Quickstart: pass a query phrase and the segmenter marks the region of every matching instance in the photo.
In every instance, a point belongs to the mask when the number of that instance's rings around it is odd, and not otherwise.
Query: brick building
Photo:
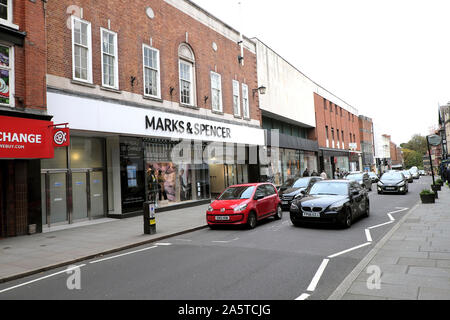
[[[394,166],[403,166],[403,158],[402,154],[401,149],[400,147],[397,147],[397,145],[391,141],[390,143],[390,147],[391,165]]]
[[[374,157],[374,135],[373,124],[372,119],[361,115],[359,117],[359,131],[361,143],[363,169],[367,171],[374,171],[375,162]]]
[[[50,133],[52,122],[51,117],[46,114],[46,95],[45,91],[46,63],[45,16],[46,4],[42,1],[5,0],[0,2],[0,237],[23,235],[29,232],[40,231],[41,225],[41,204],[40,159],[53,156]]]
[[[44,224],[71,223],[81,220],[107,216],[122,217],[141,213],[144,200],[155,199],[159,208],[209,201],[211,193],[221,192],[227,185],[257,180],[259,167],[249,162],[250,146],[265,145],[258,102],[259,96],[256,72],[256,48],[254,43],[229,26],[188,0],[135,0],[132,6],[121,0],[96,1],[80,0],[48,1],[46,18],[48,43],[47,86],[48,112],[59,122],[68,122],[71,130],[71,147],[57,150],[54,160],[42,161],[42,170],[46,186],[45,199],[60,198],[58,203],[42,207],[46,214]],[[174,161],[170,156],[179,145],[178,139],[189,139],[196,156],[200,155],[200,163],[190,164]],[[235,154],[226,164],[220,161],[224,155],[213,153],[205,157],[205,151],[214,143],[228,143],[227,149],[244,150],[244,158],[237,162]]]
[[[318,92],[314,94],[314,102],[316,118],[316,123],[315,138],[318,142],[319,146],[319,161],[321,169],[325,171],[329,177],[333,177],[333,174],[337,168],[346,171],[357,171],[362,170],[361,155],[361,145],[359,125],[358,110],[323,89],[319,88]]]

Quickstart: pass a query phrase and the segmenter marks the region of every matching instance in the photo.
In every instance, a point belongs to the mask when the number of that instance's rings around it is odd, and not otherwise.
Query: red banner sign
[[[54,128],[53,131],[53,146],[56,147],[66,147],[70,146],[70,129],[68,128]]]
[[[21,118],[2,116],[0,116],[0,158],[19,159],[37,159],[54,158],[54,150],[52,142],[53,138],[53,122],[47,121]]]

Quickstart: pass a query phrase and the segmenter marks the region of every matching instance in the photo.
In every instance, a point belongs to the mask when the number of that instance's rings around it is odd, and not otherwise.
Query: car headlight
[[[331,211],[336,212],[340,211],[343,207],[343,204],[339,205],[332,205],[325,211]]]
[[[404,186],[405,184],[405,182],[403,181],[399,183],[398,182],[397,186]]]
[[[240,205],[234,208],[234,212],[240,212],[246,209],[248,205],[249,204],[244,204]]]
[[[207,210],[209,212],[213,212],[214,210],[212,206],[209,206]]]
[[[380,180],[378,183],[378,186],[383,186],[383,184]]]

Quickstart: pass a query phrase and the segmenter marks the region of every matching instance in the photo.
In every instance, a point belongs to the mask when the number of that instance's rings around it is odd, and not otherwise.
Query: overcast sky
[[[393,143],[407,142],[414,133],[428,134],[430,126],[437,125],[437,104],[446,104],[450,99],[450,0],[419,1],[415,0],[276,0],[192,0],[197,4],[248,37],[257,37],[310,78],[334,94],[359,110],[360,114],[373,118],[378,133],[391,134]]]

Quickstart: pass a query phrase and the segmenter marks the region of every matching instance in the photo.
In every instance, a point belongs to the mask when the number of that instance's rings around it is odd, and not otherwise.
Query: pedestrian
[[[309,177],[310,175],[307,167],[303,173],[303,177]]]
[[[319,174],[314,170],[311,175],[312,176],[319,176]]]
[[[328,178],[326,172],[325,173],[324,169],[320,175],[322,179],[326,180]]]

